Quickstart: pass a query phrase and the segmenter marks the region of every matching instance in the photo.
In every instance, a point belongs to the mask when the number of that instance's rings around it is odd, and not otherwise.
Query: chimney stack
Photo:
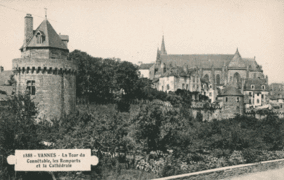
[[[25,18],[24,31],[24,47],[28,42],[33,36],[33,18],[31,14],[26,14]]]

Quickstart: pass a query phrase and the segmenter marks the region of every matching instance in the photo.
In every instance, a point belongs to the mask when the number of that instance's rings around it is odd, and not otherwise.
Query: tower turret
[[[20,94],[29,93],[37,104],[39,110],[38,119],[57,119],[61,117],[65,114],[69,114],[75,110],[76,100],[76,76],[77,66],[74,60],[67,60],[67,58],[69,51],[64,42],[65,39],[60,38],[47,19],[44,20],[34,32],[32,28],[32,18],[28,14],[25,18],[25,35],[24,44],[21,48],[22,58],[13,59],[13,70],[15,71],[16,89],[16,94]]]

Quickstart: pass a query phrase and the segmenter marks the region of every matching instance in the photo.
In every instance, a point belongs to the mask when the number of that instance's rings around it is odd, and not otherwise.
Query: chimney
[[[62,41],[66,46],[68,49],[69,36],[67,35],[61,35],[61,33],[59,33],[59,37],[60,37]]]
[[[31,14],[26,14],[25,18],[24,31],[24,47],[28,42],[33,36],[33,18]]]

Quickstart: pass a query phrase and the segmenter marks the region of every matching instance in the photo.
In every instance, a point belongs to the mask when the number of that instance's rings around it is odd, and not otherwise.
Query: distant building
[[[272,85],[271,83],[269,87],[270,89],[270,100],[281,103],[283,103],[284,95],[284,84],[282,83],[272,83]]]
[[[13,72],[12,70],[6,71],[4,71],[4,67],[2,66],[0,66],[0,105],[6,104],[5,102],[7,101],[8,97],[12,95],[14,91],[14,87],[10,84],[11,77],[13,76]]]
[[[194,84],[190,85],[189,82],[193,82],[195,78],[195,82],[199,82],[197,90],[200,94],[208,96],[211,102],[215,102],[219,93],[229,84],[236,84],[236,87],[241,90],[245,79],[269,79],[263,75],[262,67],[256,62],[255,58],[242,58],[237,48],[235,54],[168,54],[165,47],[165,42],[163,36],[160,51],[158,48],[155,65],[147,66],[147,70],[149,70],[149,78],[159,85],[155,85],[157,89],[165,91],[173,91],[177,89],[187,89],[186,85],[188,81],[188,87],[194,87]],[[197,72],[193,75],[184,80],[181,79],[183,73],[176,73],[174,69],[196,69]],[[144,70],[146,73],[148,76],[148,71]],[[168,84],[164,83],[169,80]],[[188,88],[191,92],[193,89]],[[175,75],[171,75],[174,71]]]
[[[139,67],[140,77],[144,78],[148,78],[149,80],[150,76],[150,70],[148,69],[152,68],[150,67],[154,65],[154,63],[150,63],[146,64],[141,64]]]
[[[257,79],[259,78],[253,79],[249,78],[244,80],[243,94],[245,95],[245,103],[247,108],[249,108],[251,106],[255,107],[260,106],[262,106],[268,104],[269,87],[267,79]]]

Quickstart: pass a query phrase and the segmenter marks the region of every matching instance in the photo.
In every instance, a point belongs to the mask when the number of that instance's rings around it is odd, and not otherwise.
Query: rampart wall
[[[17,94],[22,94],[26,93],[28,81],[34,81],[35,91],[35,95],[31,95],[35,102],[38,103],[38,107],[39,111],[38,118],[45,118],[49,119],[58,118],[62,117],[63,114],[69,114],[75,110],[76,102],[76,73],[77,69],[76,65],[73,61],[69,60],[59,59],[40,59],[27,58],[23,59],[13,59],[13,69],[15,72],[15,79],[17,82]]]

